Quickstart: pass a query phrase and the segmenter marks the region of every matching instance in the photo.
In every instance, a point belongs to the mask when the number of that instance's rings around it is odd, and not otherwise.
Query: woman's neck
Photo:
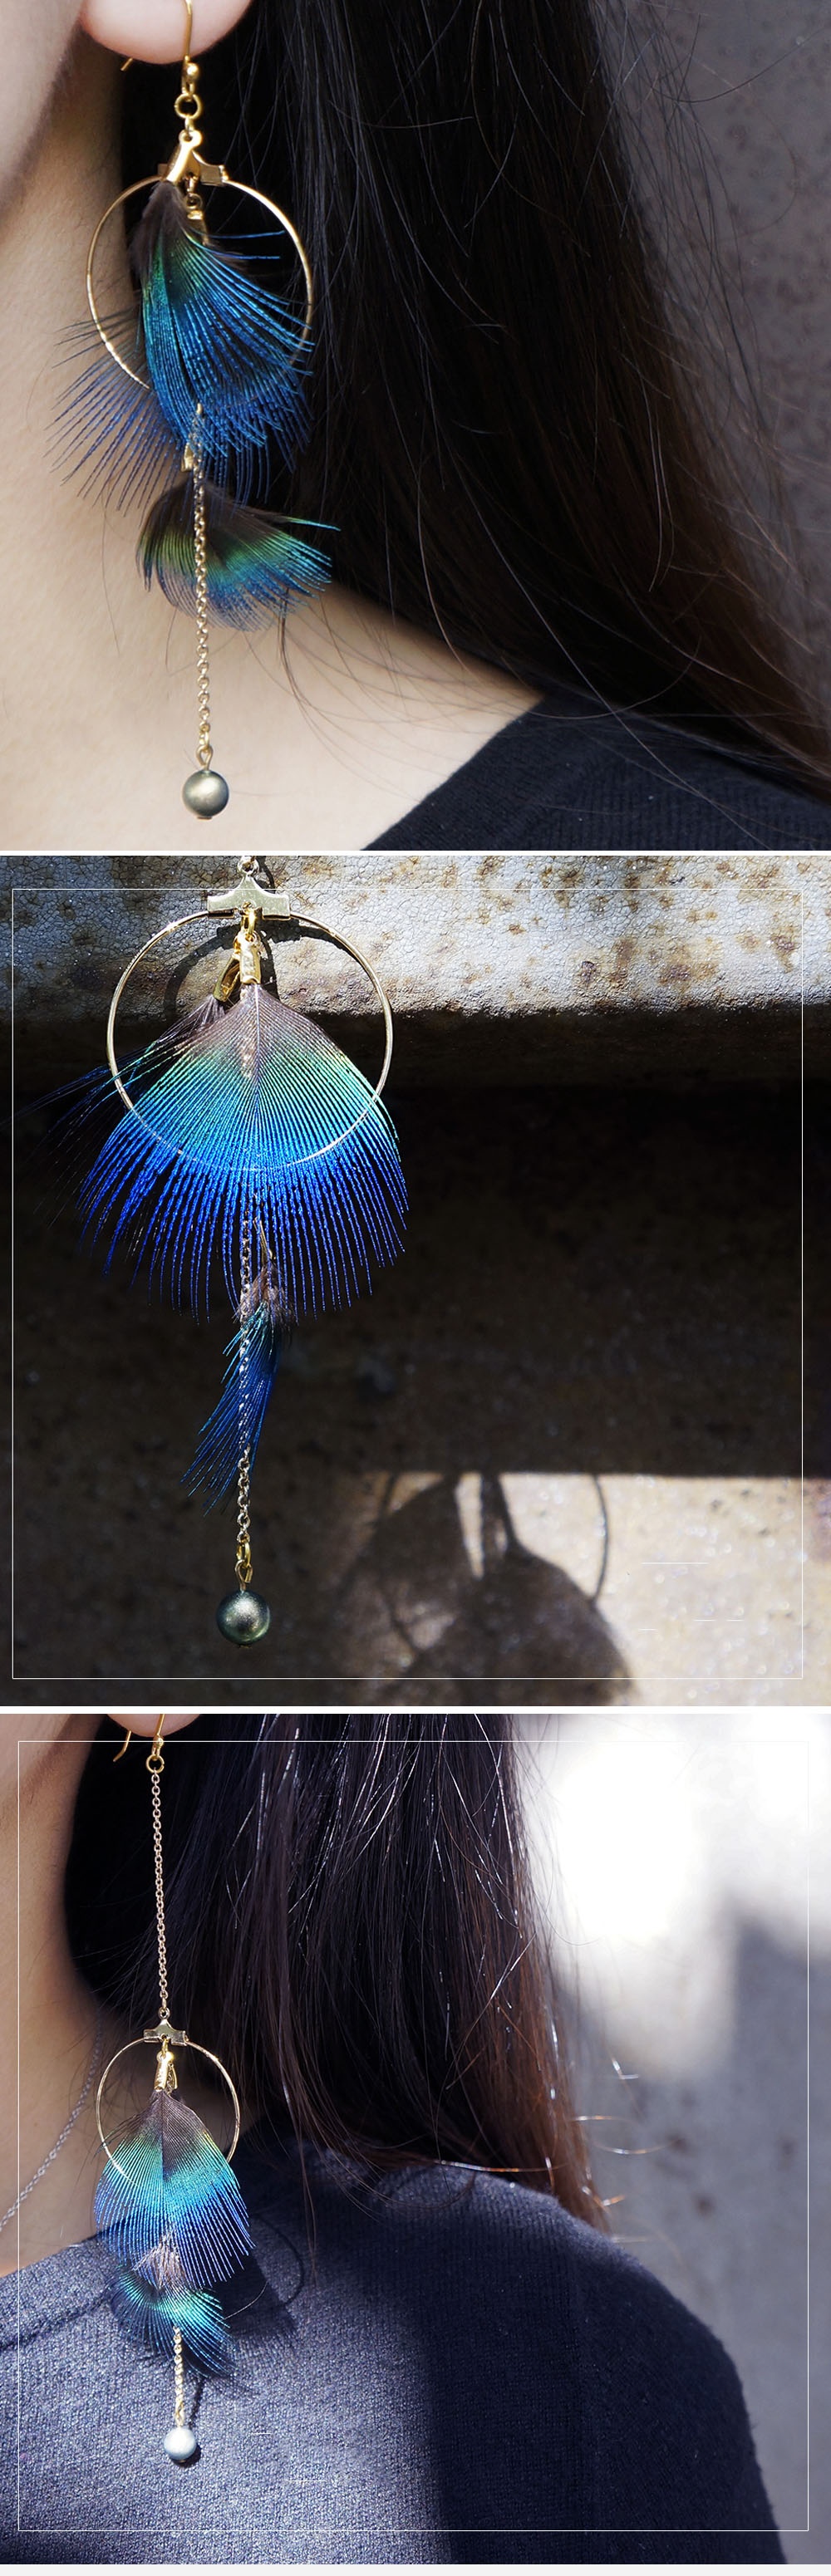
[[[6,848],[79,846],[144,851],[301,847],[357,847],[381,833],[534,699],[532,694],[483,665],[455,657],[441,643],[334,589],[291,616],[287,668],[277,628],[256,638],[214,629],[211,647],[215,762],[229,776],[233,798],[222,819],[206,827],[181,805],[181,784],[195,761],[195,645],[192,619],[172,613],[158,589],[147,595],[134,564],[141,509],[108,506],[60,461],[55,419],[90,355],[85,285],[88,242],[100,215],[118,191],[118,61],[80,38],[55,89],[47,121],[0,218],[0,542],[4,567],[4,613],[0,652],[0,775]],[[130,295],[118,220],[106,234],[110,270],[101,276],[103,309],[123,309]]]
[[[64,1914],[63,1885],[75,1800],[96,1718],[69,1718],[60,1740],[46,1745],[18,1795],[13,1791],[0,1806],[0,1945],[7,1972],[0,1984],[0,2061],[7,2073],[0,2095],[0,2218],[51,2151],[81,2093],[93,2053],[97,2018],[96,2004],[72,1960]],[[93,2201],[98,2170],[94,2086],[65,2147],[0,2235],[0,2275],[94,2233]],[[101,2033],[109,2054],[120,2042],[117,2023],[108,2015]],[[17,1719],[3,1718],[4,1729],[26,1734],[25,1712]]]

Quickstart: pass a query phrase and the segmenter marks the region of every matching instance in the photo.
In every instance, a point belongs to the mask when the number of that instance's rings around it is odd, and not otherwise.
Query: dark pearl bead
[[[221,774],[211,770],[200,769],[188,777],[182,789],[183,802],[195,815],[203,819],[210,818],[222,811],[228,803],[230,792],[227,782]]]
[[[249,1588],[225,1597],[219,1605],[216,1615],[218,1627],[226,1638],[240,1645],[250,1644],[261,1640],[269,1630],[271,1614],[269,1606],[265,1600]]]

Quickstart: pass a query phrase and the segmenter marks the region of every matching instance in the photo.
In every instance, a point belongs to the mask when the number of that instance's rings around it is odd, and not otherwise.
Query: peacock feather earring
[[[80,1205],[85,1228],[109,1233],[108,1265],[120,1243],[180,1302],[204,1310],[212,1265],[222,1273],[235,1318],[220,1399],[203,1427],[187,1482],[210,1505],[236,1492],[236,1588],[222,1600],[216,1614],[221,1633],[236,1645],[255,1644],[266,1635],[272,1613],[253,1585],[250,1499],[253,1464],[283,1351],[298,1316],[350,1301],[400,1249],[407,1198],[394,1128],[381,1100],[392,1056],[392,1013],[376,970],[347,937],[290,904],[255,858],[242,858],[237,884],[156,931],[125,967],[112,996],[107,1033],[108,1074],[91,1077],[88,1102],[95,1109],[113,1085],[125,1111],[102,1145],[82,1186]],[[122,1070],[116,1054],[116,1012],[133,971],[158,944],[207,915],[209,924],[237,920],[231,952],[206,1000],[157,1037]],[[385,1040],[381,1072],[373,1086],[309,1016],[280,1001],[275,960],[280,942],[309,937],[332,943],[363,968],[382,1011]]]
[[[203,156],[198,64],[191,55],[193,0],[185,0],[186,40],[175,112],[181,130],[172,155],[154,177],[132,182],[107,208],[93,231],[85,287],[97,347],[59,418],[68,462],[87,467],[91,484],[123,504],[141,495],[151,502],[139,536],[138,562],[148,588],[156,581],[171,604],[196,613],[197,767],[184,781],[183,800],[193,815],[210,820],[228,803],[229,784],[212,763],[209,638],[211,617],[244,629],[269,624],[326,583],[329,567],[307,523],[277,516],[261,506],[277,462],[291,467],[307,432],[306,376],[311,343],[314,280],[305,247],[289,216],[268,197]],[[128,246],[136,303],[126,314],[102,315],[98,282],[102,246],[112,221],[141,196],[146,200]],[[275,285],[287,246],[300,286],[295,304]],[[228,196],[244,200],[246,231],[239,238],[223,229]],[[216,229],[209,229],[206,199],[219,208]]]
[[[200,2444],[186,2417],[186,2368],[189,2363],[203,2373],[226,2373],[233,2365],[233,2342],[217,2292],[252,2250],[247,2215],[231,2163],[240,2135],[241,2107],[233,2080],[219,2058],[173,2025],[169,2005],[160,1781],[165,1768],[162,1713],[145,1766],[150,1774],[158,1948],[159,2020],[115,2053],[102,2074],[96,2101],[97,2126],[106,2161],[96,2194],[95,2213],[98,2230],[119,2264],[111,2305],[120,2324],[142,2350],[171,2359],[174,2373],[174,2422],[164,2438],[165,2453],[177,2464],[185,2467],[198,2457]],[[226,2155],[222,2153],[202,2120],[179,2098],[176,2054],[189,2050],[221,2076],[231,2101],[234,2133]],[[158,2049],[151,2101],[135,2121],[107,2136],[104,2124],[106,2091],[114,2069],[133,2049],[150,2046]],[[121,1760],[130,1745],[131,1729],[115,1760]]]

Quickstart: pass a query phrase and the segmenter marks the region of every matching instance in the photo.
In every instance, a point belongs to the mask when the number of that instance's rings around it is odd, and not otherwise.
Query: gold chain
[[[174,2419],[177,2428],[185,2425],[185,2399],[183,2347],[181,2330],[175,2326],[174,2331],[175,2406]]]
[[[197,750],[198,765],[206,772],[211,768],[213,753],[211,735],[209,635],[207,574],[207,541],[205,480],[201,441],[197,430],[189,449],[193,475],[194,549],[198,731]]]
[[[165,1913],[161,1800],[161,1779],[165,1766],[163,1747],[164,1712],[158,1719],[151,1750],[146,1763],[151,1783],[152,1824],[159,1966],[160,2022],[169,2024],[168,1974]],[[174,2326],[175,2426],[182,2429],[186,2426],[184,2358],[182,2334],[179,2326]],[[176,2079],[169,2030],[158,2062],[161,2075],[157,2072],[157,2086],[169,2080],[175,2089]]]
[[[159,1756],[151,1755],[148,1759],[148,1769],[151,1764],[152,1829],[153,1833],[159,1964],[160,2018],[165,2020],[169,2015],[168,1980],[164,1896],[161,1808],[161,1771],[165,1765]]]
[[[237,1547],[235,1567],[238,1582],[243,1589],[249,1588],[252,1580],[252,1564],[250,1540],[250,1452],[247,1447],[240,1456],[238,1471]]]
[[[251,1247],[251,1215],[249,1207],[243,1218],[241,1244],[240,1341],[239,1360],[239,1422],[240,1450],[238,1466],[236,1576],[242,1589],[249,1588],[252,1580],[252,1565],[250,1539],[250,1446],[243,1438],[247,1417],[249,1343],[251,1320],[252,1260]]]

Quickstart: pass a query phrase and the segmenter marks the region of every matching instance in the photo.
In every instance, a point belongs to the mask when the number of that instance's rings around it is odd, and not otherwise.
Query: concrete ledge
[[[799,1072],[803,1016],[807,1069],[820,1074],[831,1070],[831,855],[696,855],[604,857],[363,853],[280,858],[273,863],[276,883],[367,951],[389,989],[398,1023],[396,1068],[400,1080],[551,1080],[776,1077]],[[55,1061],[70,1069],[99,1045],[114,980],[132,953],[165,921],[198,908],[205,894],[232,880],[233,865],[211,856],[160,862],[87,855],[5,861],[14,925],[14,1003],[20,1079],[53,1080]],[[156,950],[137,972],[124,999],[122,1046],[157,1024],[160,999],[195,998],[207,982],[199,926]],[[339,1034],[375,1008],[368,986],[346,958],[316,946],[285,951],[281,990],[329,1014]]]

